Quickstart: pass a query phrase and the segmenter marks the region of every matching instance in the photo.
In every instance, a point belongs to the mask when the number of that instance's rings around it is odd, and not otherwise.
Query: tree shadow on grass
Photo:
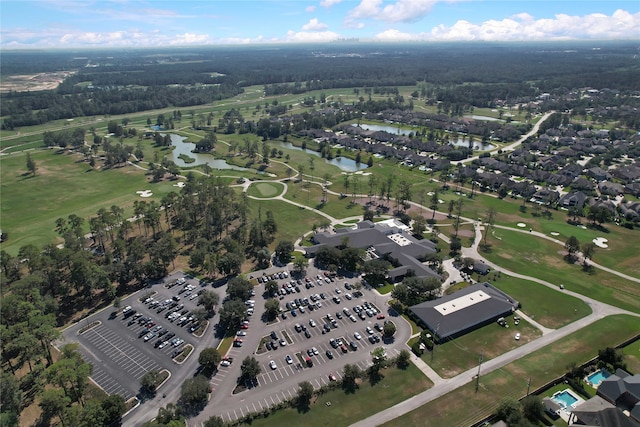
[[[305,414],[310,411],[310,402],[308,401],[304,401],[300,399],[298,399],[295,406],[298,413]]]

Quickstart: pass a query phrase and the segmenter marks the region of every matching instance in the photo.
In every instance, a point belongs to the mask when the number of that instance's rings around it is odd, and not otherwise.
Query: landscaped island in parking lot
[[[486,46],[409,46],[361,44],[264,49],[206,48],[116,52],[59,53],[49,64],[69,72],[57,91],[3,94],[0,140],[2,195],[2,417],[21,425],[81,425],[95,413],[96,425],[220,425],[374,425],[385,424],[471,425],[492,417],[513,419],[568,388],[586,402],[598,391],[585,382],[592,357],[610,374],[621,368],[633,376],[638,364],[632,350],[640,308],[638,152],[635,44],[613,42],[595,51],[581,44]],[[3,54],[3,72],[48,65],[18,60],[39,54]],[[551,410],[536,419],[558,426]],[[564,389],[537,389],[545,384],[566,382]],[[389,77],[389,63],[397,67],[403,78]]]

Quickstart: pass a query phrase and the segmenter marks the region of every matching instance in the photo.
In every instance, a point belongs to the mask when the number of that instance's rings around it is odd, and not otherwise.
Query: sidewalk
[[[441,377],[428,365],[420,358],[415,355],[411,350],[410,352],[411,356],[411,360],[417,368],[421,370],[436,386],[446,380]]]

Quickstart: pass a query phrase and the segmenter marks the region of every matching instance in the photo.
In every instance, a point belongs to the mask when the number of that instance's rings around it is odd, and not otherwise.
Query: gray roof
[[[429,301],[410,307],[411,311],[432,331],[441,339],[461,334],[476,327],[498,319],[503,316],[510,314],[519,306],[519,302],[490,284],[486,282],[472,285],[450,295],[444,296],[435,300]],[[436,307],[444,303],[453,302],[458,299],[479,291],[483,292],[488,298],[469,304],[462,304],[465,308],[458,308],[444,316]]]
[[[597,394],[610,402],[615,404],[616,400],[621,396],[622,396],[625,391],[624,383],[620,377],[614,374],[608,377],[601,382],[597,390]]]
[[[578,421],[580,425],[606,427],[638,427],[638,424],[627,416],[620,410],[603,399],[598,396],[596,396],[579,405],[572,411],[572,415],[576,418],[574,421]]]
[[[546,410],[551,413],[555,413],[563,408],[555,401],[549,397],[543,397],[542,402]]]
[[[318,249],[324,245],[335,247],[343,245],[343,239],[348,238],[347,246],[354,248],[374,248],[377,255],[381,257],[387,257],[395,259],[399,265],[395,270],[391,270],[389,274],[393,279],[405,275],[408,270],[412,270],[417,277],[439,277],[435,272],[418,260],[426,255],[435,252],[435,244],[427,239],[419,240],[397,228],[379,224],[375,224],[370,221],[362,221],[356,225],[355,229],[347,228],[337,229],[335,233],[327,232],[318,233],[312,237],[316,245],[306,248],[307,254],[312,255],[316,253]],[[408,244],[400,245],[388,237],[394,234],[400,234]]]
[[[621,369],[617,369],[614,375],[612,375],[602,381],[599,386],[597,392],[601,396],[612,403],[616,403],[617,400],[624,395],[626,395],[626,399],[635,403],[640,402],[640,374],[632,375]]]

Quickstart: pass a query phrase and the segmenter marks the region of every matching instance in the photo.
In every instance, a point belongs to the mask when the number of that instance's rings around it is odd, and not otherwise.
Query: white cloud
[[[207,44],[211,42],[210,35],[204,34],[184,33],[186,34],[176,35],[175,38],[168,44],[173,45],[181,46],[188,45],[198,45]]]
[[[640,32],[640,13],[633,14],[622,10],[618,10],[610,16],[598,13],[581,16],[573,16],[561,14],[549,19],[537,19],[527,14],[519,14],[503,20],[489,20],[477,25],[466,21],[459,21],[451,27],[441,26],[435,27],[431,32],[429,39],[442,40],[481,40],[494,41],[559,40],[582,39],[637,39]]]
[[[361,23],[360,20],[369,18],[374,17],[380,13],[380,6],[383,0],[361,0],[360,4],[354,8],[350,10],[345,20],[346,24],[349,26],[356,26]]]
[[[321,6],[327,8],[329,8],[334,5],[339,3],[343,0],[322,0],[320,3]]]
[[[285,39],[286,42],[307,43],[313,43],[328,42],[333,41],[341,37],[340,35],[334,32],[330,31],[313,31],[309,32],[307,31],[295,32],[291,30],[287,32]]]
[[[640,32],[640,12],[633,14],[627,11],[618,10],[610,16],[598,13],[581,16],[573,16],[561,14],[549,19],[537,19],[526,13],[518,14],[502,20],[490,20],[477,24],[461,19],[451,26],[440,25],[433,28],[430,32],[410,33],[401,32],[395,29],[389,29],[374,36],[374,40],[385,41],[471,41],[475,40],[490,41],[526,41],[549,40],[577,40],[581,39],[596,40],[637,39]]]
[[[306,24],[302,26],[302,30],[305,31],[320,31],[324,30],[328,28],[327,24],[321,23],[317,18],[313,18]]]
[[[353,26],[357,21],[370,18],[376,20],[395,23],[400,22],[414,22],[419,20],[430,12],[435,4],[444,0],[398,0],[394,3],[388,4],[382,7],[382,0],[361,0],[360,4],[354,8],[349,12],[345,21],[349,26]],[[466,0],[445,0],[449,3]]]
[[[390,22],[415,22],[430,12],[433,7],[438,1],[436,0],[398,0],[395,4],[391,4],[384,7],[377,19],[379,19]]]
[[[394,42],[399,41],[412,41],[419,40],[420,36],[415,34],[405,33],[394,29],[390,29],[376,35],[375,34],[374,40],[383,42],[390,41]]]
[[[305,11],[310,13],[315,11],[316,10],[316,6],[310,5],[305,8]]]

